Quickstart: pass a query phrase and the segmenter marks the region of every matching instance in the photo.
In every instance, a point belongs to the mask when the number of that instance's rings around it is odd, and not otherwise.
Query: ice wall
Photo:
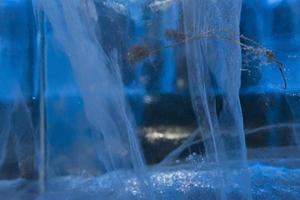
[[[241,4],[241,0],[200,1],[196,0],[183,1],[184,18],[185,26],[185,35],[190,36],[209,31],[218,30],[215,35],[202,38],[197,41],[193,40],[186,43],[186,53],[188,65],[190,89],[192,96],[193,106],[197,116],[199,128],[203,138],[208,138],[205,142],[205,148],[208,162],[214,163],[219,174],[220,182],[219,190],[216,191],[216,199],[231,199],[226,187],[230,184],[242,184],[243,187],[240,199],[251,199],[249,191],[250,186],[246,168],[247,164],[246,149],[243,127],[243,121],[239,98],[241,59],[241,50],[239,45],[233,41],[238,40]],[[245,172],[236,177],[235,181],[229,181],[226,170],[235,170],[237,169]],[[231,40],[220,37],[222,31],[234,33]]]
[[[264,1],[255,0],[251,1],[244,1],[242,14],[241,27],[242,34],[246,35],[272,50],[279,61],[283,64],[284,72],[287,82],[287,89],[282,88],[282,78],[274,63],[261,65],[259,60],[250,60],[250,65],[245,53],[245,59],[243,59],[243,67],[242,78],[243,82],[241,91],[244,105],[244,122],[247,129],[249,129],[253,126],[272,127],[256,133],[256,135],[268,135],[268,146],[278,146],[299,144],[299,128],[296,127],[299,122],[299,79],[299,58],[300,18],[299,14],[300,2],[292,0],[274,1]],[[262,96],[259,98],[251,99],[246,97],[245,93]],[[255,114],[258,107],[260,107],[260,114]],[[257,145],[252,143],[248,148]],[[260,119],[253,116],[260,115]],[[281,124],[281,127],[276,125]]]
[[[0,76],[1,83],[0,86],[0,177],[5,178],[12,178],[18,176],[25,178],[32,178],[34,173],[35,149],[35,143],[36,135],[33,117],[34,117],[33,110],[35,109],[34,102],[34,88],[33,84],[34,74],[33,70],[34,60],[34,55],[33,42],[34,38],[33,33],[34,32],[31,5],[28,1],[24,0],[18,1],[1,1],[0,6]]]
[[[117,63],[118,57],[116,51],[108,52],[104,52],[100,42],[101,32],[102,31],[99,27],[98,15],[94,1],[45,1],[38,2],[37,7],[39,11],[44,12],[45,19],[50,23],[55,37],[64,52],[68,57],[72,71],[84,105],[84,112],[92,129],[93,145],[97,146],[96,150],[100,164],[102,173],[120,170],[129,170],[133,169],[137,175],[143,177],[142,186],[147,182],[147,178],[143,171],[145,171],[144,160],[135,131],[124,96],[120,71],[119,67]],[[145,194],[152,190],[148,188],[145,192]],[[122,180],[118,180],[118,184],[122,184]],[[49,169],[52,169],[50,162]],[[122,186],[118,189],[122,190]]]
[[[134,169],[140,176],[145,169],[143,158],[130,117],[127,113],[128,109],[125,102],[119,70],[116,60],[118,55],[114,52],[105,52],[102,47],[100,41],[101,36],[98,24],[98,14],[94,2],[88,1],[70,1],[66,2],[56,1],[40,1],[39,5],[52,27],[54,34],[62,48],[69,58],[70,64],[83,101],[85,113],[89,122],[93,128],[93,135],[95,143],[99,145],[97,152],[105,172],[110,172],[122,169]],[[246,152],[243,128],[242,116],[239,99],[241,56],[240,46],[232,41],[212,38],[205,38],[200,40],[186,42],[186,54],[188,63],[190,87],[195,111],[198,117],[199,126],[203,137],[207,138],[205,142],[207,163],[214,168],[220,181],[220,185],[215,188],[215,199],[228,199],[232,197],[227,186],[231,184],[238,184],[243,183],[239,195],[240,199],[250,199],[249,181],[246,166]],[[211,30],[229,30],[236,33],[233,39],[238,40],[241,2],[236,0],[226,1],[208,1],[202,2],[196,1],[183,1],[184,18],[186,35],[192,35]],[[230,172],[237,170],[237,175],[233,178]],[[142,177],[147,183],[147,177]]]

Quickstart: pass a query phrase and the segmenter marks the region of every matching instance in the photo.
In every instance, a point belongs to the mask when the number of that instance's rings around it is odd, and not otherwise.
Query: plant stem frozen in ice
[[[284,84],[284,88],[287,89],[287,80],[284,71],[284,66],[276,57],[273,51],[267,48],[255,41],[243,35],[238,34],[231,31],[223,30],[210,30],[194,35],[190,36],[182,32],[170,29],[165,31],[165,38],[169,41],[174,42],[156,49],[152,49],[149,45],[145,44],[141,44],[133,47],[128,53],[128,59],[131,64],[135,64],[152,55],[160,52],[165,49],[172,48],[177,46],[182,45],[190,41],[205,39],[226,40],[240,45],[243,50],[251,52],[252,56],[260,56],[264,58],[268,64],[275,64],[278,68],[281,74]]]

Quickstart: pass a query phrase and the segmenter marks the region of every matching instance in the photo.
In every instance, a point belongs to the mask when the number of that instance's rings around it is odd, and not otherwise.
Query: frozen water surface
[[[135,199],[141,199],[145,198],[140,189],[140,184],[131,172],[121,171],[106,174],[100,177],[70,177],[54,178],[49,181],[49,191],[45,194],[41,195],[37,194],[37,182],[33,181],[26,181],[21,179],[17,180],[5,181],[0,181],[0,189],[2,197],[8,200],[35,199],[59,199],[63,200],[84,199],[122,199],[126,198]],[[161,169],[157,171],[148,172],[153,186],[153,191],[159,199],[215,199],[215,191],[219,184],[215,171],[206,169],[200,171],[193,166],[186,165],[171,169]],[[270,165],[254,163],[249,168],[251,175],[251,191],[253,199],[264,199],[268,200],[279,199],[298,199],[300,192],[299,184],[300,174],[300,170],[291,168],[282,167],[278,167]],[[241,194],[240,185],[230,185],[230,194],[227,195],[232,199],[240,199]],[[238,178],[240,172],[236,171],[223,172],[228,173],[232,179]],[[117,176],[122,178],[122,183],[115,179]],[[124,184],[122,188],[119,187]]]

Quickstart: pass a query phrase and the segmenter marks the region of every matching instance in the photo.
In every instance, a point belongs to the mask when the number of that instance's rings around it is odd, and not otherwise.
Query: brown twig
[[[129,51],[128,55],[128,59],[131,64],[134,64],[152,55],[160,52],[165,49],[172,48],[186,43],[190,41],[203,39],[205,38],[220,39],[230,41],[239,45],[244,49],[253,52],[254,54],[261,55],[267,58],[267,62],[275,64],[278,68],[281,74],[284,84],[284,89],[288,88],[287,87],[287,80],[284,71],[284,66],[276,57],[272,50],[265,47],[259,43],[243,35],[238,34],[234,32],[226,30],[215,30],[215,29],[204,32],[194,35],[189,36],[182,32],[177,31],[172,29],[168,29],[165,33],[165,38],[169,41],[173,41],[174,43],[167,45],[157,49],[152,49],[146,44],[137,45]],[[242,40],[247,41],[249,44],[244,43]]]

